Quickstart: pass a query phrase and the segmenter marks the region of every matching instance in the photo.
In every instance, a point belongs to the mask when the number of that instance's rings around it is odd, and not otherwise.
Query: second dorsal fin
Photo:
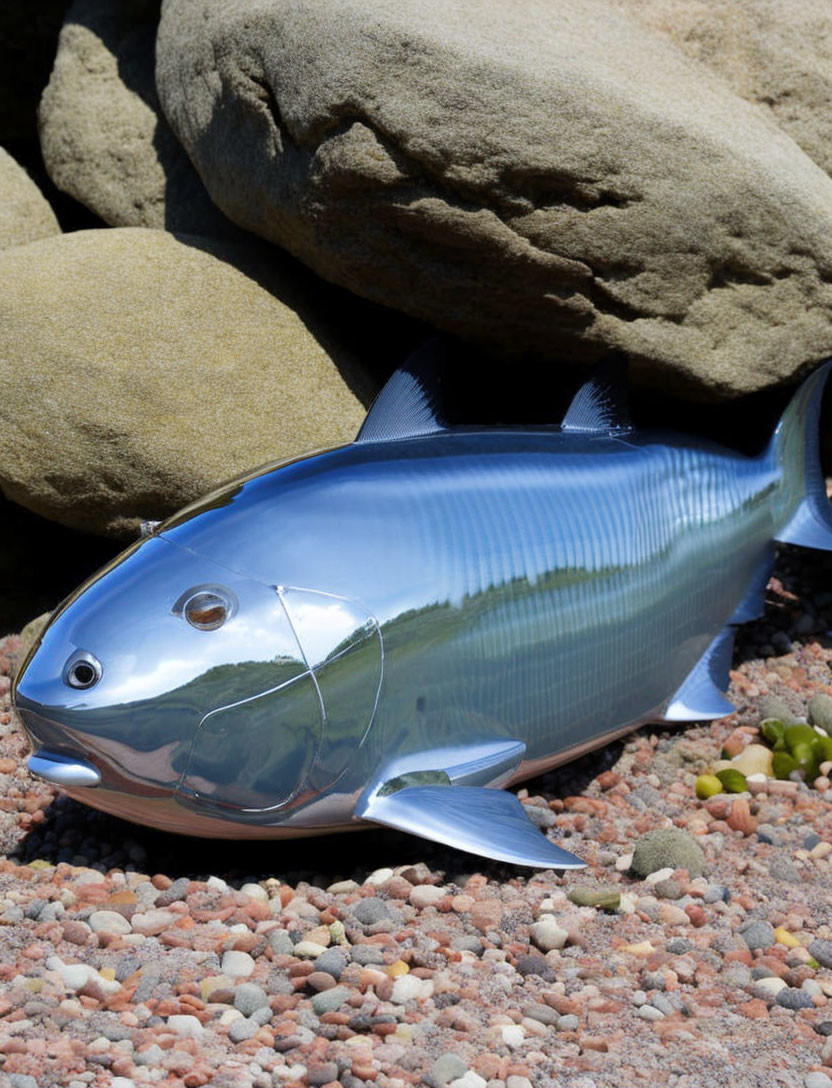
[[[627,392],[627,364],[624,355],[616,354],[600,362],[594,367],[591,375],[574,396],[561,425],[563,431],[573,433],[618,435],[625,434],[633,430],[629,414]]]
[[[387,441],[439,432],[447,428],[444,416],[444,383],[446,374],[448,353],[447,344],[434,337],[416,351],[393,373],[376,398],[355,440],[360,443]]]

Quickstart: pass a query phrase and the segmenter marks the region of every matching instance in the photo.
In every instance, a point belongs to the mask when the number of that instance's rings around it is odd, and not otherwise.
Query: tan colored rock
[[[709,66],[741,97],[768,110],[786,133],[826,172],[832,174],[832,6],[814,0],[612,0],[619,11],[651,29],[667,34],[688,56]]]
[[[157,518],[184,505],[224,479],[261,464],[353,439],[375,387],[356,357],[380,348],[395,358],[396,342],[360,305],[340,314],[329,291],[289,260],[265,268],[240,247],[138,228],[72,232],[0,254],[0,485],[6,496],[38,513],[74,527],[111,534],[134,530],[139,518]]]
[[[832,182],[762,110],[743,101],[706,68],[687,59],[670,41],[616,12],[603,0],[478,0],[188,0],[165,0],[157,41],[157,84],[163,109],[217,203],[237,223],[283,245],[330,280],[470,338],[551,357],[588,361],[613,347],[630,352],[637,377],[669,388],[730,397],[787,380],[832,349]]]
[[[59,233],[61,229],[51,207],[27,173],[6,151],[0,148],[0,250],[24,244]]]
[[[68,12],[60,34],[54,66],[39,107],[40,139],[44,161],[53,182],[113,226],[142,226],[218,236],[241,234],[213,204],[187,156],[169,128],[159,108],[154,75],[154,43],[159,10],[159,0],[131,0],[114,4],[111,0],[75,0]]]

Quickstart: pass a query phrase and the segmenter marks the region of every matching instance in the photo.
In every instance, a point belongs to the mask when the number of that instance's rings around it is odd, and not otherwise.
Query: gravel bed
[[[419,1083],[435,1088],[620,1088],[635,1085],[832,1088],[832,793],[794,782],[770,783],[760,792],[696,800],[693,783],[731,737],[751,733],[774,705],[801,718],[812,694],[832,694],[832,557],[784,548],[769,588],[766,616],[740,633],[730,693],[738,712],[719,722],[676,729],[649,728],[534,782],[518,792],[542,828],[588,862],[587,870],[564,874],[512,870],[384,830],[286,843],[207,843],[145,830],[83,808],[30,777],[25,767],[26,744],[8,707],[8,690],[20,641],[11,635],[0,646],[0,1088],[171,1086],[241,1088],[293,1085],[396,1088]]]

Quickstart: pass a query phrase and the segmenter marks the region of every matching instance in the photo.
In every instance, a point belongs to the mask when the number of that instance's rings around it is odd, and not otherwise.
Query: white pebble
[[[653,885],[670,878],[674,874],[674,869],[670,867],[666,867],[649,874],[645,879],[645,883]]]
[[[86,922],[95,933],[103,932],[117,934],[125,934],[131,932],[131,926],[125,917],[117,912],[108,910],[99,910],[90,915]]]
[[[292,954],[299,958],[314,959],[323,954],[327,950],[326,946],[313,941],[304,940],[299,942],[294,946]]]
[[[636,1009],[636,1014],[643,1019],[650,1021],[657,1021],[664,1018],[664,1014],[658,1009],[651,1005],[644,1004]]]
[[[366,885],[379,886],[391,879],[394,873],[392,868],[380,868],[369,875],[364,882]]]
[[[232,950],[224,953],[221,963],[221,972],[226,975],[232,978],[245,978],[250,976],[254,972],[255,966],[254,959],[247,953],[242,951]]]
[[[245,883],[239,890],[250,898],[258,900],[262,902],[268,902],[269,897],[267,891],[259,883]]]
[[[97,979],[97,973],[91,966],[84,964],[74,964],[70,965],[62,965],[59,969],[62,980],[67,989],[75,991],[79,990],[92,979]]]
[[[430,885],[418,885],[410,892],[409,899],[410,903],[419,910],[429,906],[435,905],[440,900],[444,898],[447,893],[446,888]]]
[[[429,979],[421,979],[411,974],[406,974],[396,979],[392,992],[391,999],[394,1004],[405,1004],[412,1000],[422,1000],[432,996],[434,987],[433,981]]]
[[[134,913],[131,920],[132,931],[148,936],[154,936],[158,935],[178,921],[180,916],[163,908],[155,908],[147,911]]]
[[[516,1048],[522,1045],[525,1040],[525,1030],[521,1025],[515,1024],[502,1026],[501,1031],[502,1040],[508,1046],[512,1048]]]
[[[782,978],[776,977],[766,977],[757,980],[754,984],[754,990],[762,992],[767,995],[774,997],[783,989],[787,987],[787,983]]]
[[[540,950],[546,952],[564,947],[568,938],[568,932],[559,925],[555,917],[551,915],[544,915],[530,927],[530,935],[533,942]]]
[[[345,894],[356,890],[359,886],[356,881],[349,879],[341,881],[338,881],[332,884],[326,889],[329,894]]]
[[[224,894],[225,893],[229,892],[230,888],[226,881],[216,876],[209,876],[206,882],[207,887]]]
[[[468,1070],[464,1075],[451,1081],[448,1088],[486,1088],[487,1081],[472,1070]]]
[[[626,854],[619,857],[615,864],[616,871],[628,871],[631,865],[633,858],[633,852]]]
[[[226,1026],[240,1019],[244,1019],[243,1015],[237,1008],[229,1008],[224,1012],[222,1013],[217,1022],[222,1026]]]
[[[205,1029],[197,1017],[186,1014],[168,1016],[166,1023],[168,1028],[175,1034],[181,1037],[192,1038],[201,1038]]]
[[[110,1088],[135,1088],[135,1082],[131,1078],[123,1077],[113,1077],[110,1083]]]

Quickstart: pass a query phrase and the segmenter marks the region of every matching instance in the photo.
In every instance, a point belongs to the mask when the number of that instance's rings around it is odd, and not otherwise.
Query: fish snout
[[[25,687],[18,683],[13,687],[12,700],[14,708],[20,719],[32,751],[26,764],[30,772],[54,785],[65,787],[93,787],[99,785],[102,777],[100,771],[90,759],[89,754],[76,738],[58,722],[43,715],[39,706],[25,694]]]

